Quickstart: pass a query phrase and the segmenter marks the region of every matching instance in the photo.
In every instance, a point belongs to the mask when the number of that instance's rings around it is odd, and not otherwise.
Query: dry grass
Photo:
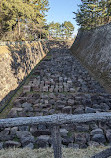
[[[0,46],[0,54],[10,53],[8,52],[10,52],[8,46]]]
[[[52,149],[46,148],[48,149],[33,149],[35,150],[27,149],[14,149],[0,150],[0,158],[53,158],[53,153]],[[97,153],[107,148],[105,147],[101,147],[97,148],[91,147],[92,148],[82,149],[75,149],[69,148],[71,149],[65,148],[63,148],[63,158],[89,158]]]

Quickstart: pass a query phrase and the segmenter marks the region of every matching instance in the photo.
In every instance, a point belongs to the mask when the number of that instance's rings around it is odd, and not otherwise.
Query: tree
[[[64,32],[66,36],[66,38],[68,38],[72,36],[74,29],[74,28],[73,24],[69,21],[65,21],[62,25],[64,29]]]
[[[77,13],[73,12],[76,16],[75,18],[78,24],[79,25],[80,25],[82,29],[90,29],[95,27],[100,26],[109,22],[110,22],[111,6],[111,0],[81,0],[83,4],[79,5],[79,11],[78,9]]]
[[[49,24],[49,32],[50,36],[58,38],[64,38],[65,37],[70,38],[72,36],[74,29],[74,28],[73,24],[69,21],[65,21],[65,22],[61,24],[57,22],[56,23],[52,22]]]
[[[55,24],[56,23],[52,22],[48,25],[49,35],[50,36],[54,36],[52,37],[56,36],[55,33],[56,35]]]
[[[49,5],[48,0],[5,0],[1,2],[0,18],[1,17],[0,23],[2,27],[1,30],[2,33],[13,31],[14,33],[14,29],[18,29],[18,33],[19,39],[21,39],[21,26],[23,29],[24,27],[24,31],[22,31],[23,32],[27,30],[29,30],[25,27],[29,25],[27,24],[33,23],[33,26],[37,24],[40,24],[41,26],[41,20],[43,24],[44,22],[45,24],[45,12],[49,10],[48,5]],[[1,15],[2,13],[3,15],[2,17]],[[34,28],[35,30],[35,27]]]
[[[55,31],[56,37],[59,37],[60,36],[61,28],[60,29],[61,24],[59,23],[55,23],[54,28],[55,26]]]

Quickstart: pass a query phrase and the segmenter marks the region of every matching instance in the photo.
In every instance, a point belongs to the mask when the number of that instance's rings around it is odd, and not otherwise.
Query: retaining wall
[[[16,45],[0,46],[0,101],[2,101],[2,105],[5,101],[6,100],[2,98],[4,98],[15,89],[19,86],[20,82],[24,79],[40,61],[40,60],[44,58],[44,56],[48,53],[49,49],[48,42],[46,41],[38,41],[36,42],[27,42],[22,44],[18,42]]]
[[[111,24],[109,24],[93,29],[89,31],[83,31],[79,30],[77,37],[71,48],[72,53],[76,56],[89,71],[94,75],[109,92],[111,92]]]
[[[70,46],[71,44],[71,42],[65,41],[56,41],[38,40],[40,41],[24,42],[15,42],[15,44],[10,42],[6,45],[2,46],[0,46],[0,108],[6,102],[8,98],[10,98],[14,92],[14,91],[20,84],[23,80],[34,68],[46,55],[50,50],[50,49],[54,49],[55,47],[59,49],[63,47],[63,45]],[[3,42],[2,43],[3,45]]]

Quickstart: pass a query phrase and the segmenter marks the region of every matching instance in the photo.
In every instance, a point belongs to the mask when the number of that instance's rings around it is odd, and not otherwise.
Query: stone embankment
[[[56,45],[66,44],[64,43],[66,42],[60,44],[60,42],[53,41],[49,41],[41,40],[42,41],[28,42],[18,42],[7,44],[7,46],[0,46],[0,103],[1,101],[0,107],[1,109],[1,105],[4,105],[4,102],[14,93],[13,89],[14,90],[18,87],[21,82],[33,69],[40,61],[40,60],[44,58],[46,54],[50,51],[50,49]]]
[[[105,25],[89,31],[82,31],[80,30],[74,43],[72,46],[71,50],[75,56],[79,59],[84,66],[93,74],[95,78],[99,80],[104,87],[110,92],[111,92],[111,23],[106,25]]]
[[[111,112],[111,95],[105,92],[104,88],[96,81],[71,53],[65,46],[60,48],[60,44],[58,48],[53,48],[41,62],[40,64],[36,66],[32,74],[28,83],[23,86],[23,90],[19,96],[13,103],[13,108],[8,112],[7,118],[20,117],[42,116],[47,115],[64,113],[69,114],[81,114],[86,113],[107,112]],[[111,142],[111,121],[107,122],[92,122],[85,124],[80,124],[62,125],[60,130],[62,138],[62,142],[63,146],[71,147],[76,148],[85,148],[92,145],[96,146],[110,144]],[[27,147],[31,148],[48,147],[52,146],[51,131],[49,126],[43,125],[42,124],[35,126],[25,126],[9,128],[1,129],[0,134],[0,148],[7,147]]]
[[[40,40],[39,42],[35,42],[30,44],[27,44],[19,45],[19,42],[18,44],[13,46],[14,45],[4,46],[0,46],[0,101],[2,101],[5,96],[10,92],[18,87],[19,83],[26,77],[41,59],[46,55],[48,51],[47,49],[46,42],[41,43]],[[43,51],[43,46],[46,49],[44,50]]]

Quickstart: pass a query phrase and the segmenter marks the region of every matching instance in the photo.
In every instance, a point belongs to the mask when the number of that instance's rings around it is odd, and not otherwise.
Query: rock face
[[[76,39],[71,49],[72,52],[84,65],[95,77],[97,77],[100,82],[111,92],[111,41],[111,23],[106,25],[105,25],[89,31],[79,31]]]

